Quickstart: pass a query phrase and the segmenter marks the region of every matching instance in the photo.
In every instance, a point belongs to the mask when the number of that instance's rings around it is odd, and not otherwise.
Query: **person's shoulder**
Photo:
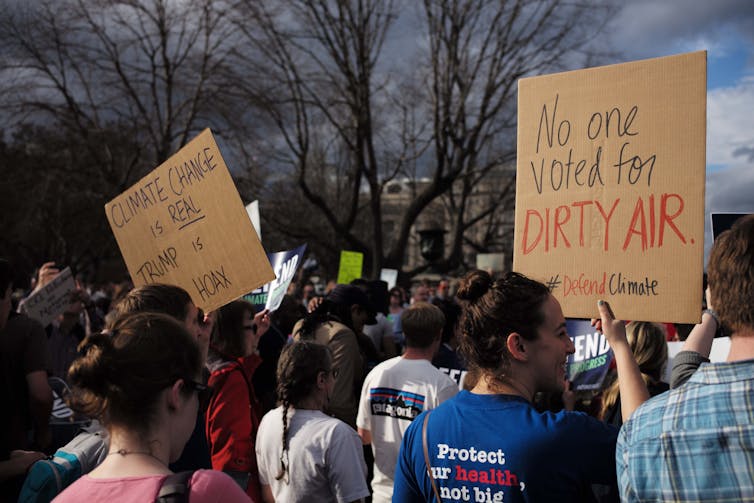
[[[195,503],[202,503],[211,501],[248,502],[249,498],[236,482],[227,474],[221,471],[203,469],[195,471],[191,479],[191,501]]]
[[[21,313],[13,313],[8,319],[5,326],[4,331],[8,333],[12,333],[20,335],[39,334],[45,334],[43,325],[39,321]]]

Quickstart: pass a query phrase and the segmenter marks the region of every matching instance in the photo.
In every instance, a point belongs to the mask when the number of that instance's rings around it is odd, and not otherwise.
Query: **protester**
[[[193,302],[188,292],[178,286],[165,284],[153,283],[136,288],[127,293],[116,306],[110,317],[112,321],[123,315],[144,312],[153,312],[166,314],[183,324],[198,344],[203,365],[202,369],[201,383],[206,384],[208,376],[204,363],[206,362],[211,332],[214,324],[214,316],[202,313]],[[170,468],[175,471],[193,470],[212,467],[205,432],[205,418],[203,413],[196,416],[195,429],[184,449],[181,457]]]
[[[261,495],[254,442],[262,413],[261,407],[252,384],[252,377],[262,360],[256,353],[259,337],[266,332],[270,325],[269,312],[264,310],[254,316],[254,306],[247,301],[237,300],[219,308],[210,345],[207,366],[211,374],[208,383],[215,391],[209,405],[206,418],[206,436],[208,440],[213,469],[227,472],[254,501],[261,501]]]
[[[537,391],[563,391],[568,355],[574,353],[574,346],[565,329],[565,320],[558,302],[545,285],[512,272],[496,282],[484,271],[474,271],[464,278],[457,295],[463,302],[461,349],[467,363],[479,376],[471,392],[463,391],[433,411],[425,412],[414,420],[404,436],[396,470],[393,502],[442,500],[491,501],[582,501],[591,497],[591,483],[615,483],[614,450],[618,430],[582,413],[569,411],[538,413],[531,403]],[[647,391],[627,342],[623,323],[614,319],[607,303],[600,301],[599,310],[602,319],[595,322],[598,329],[602,329],[615,354],[620,377],[623,415],[626,420],[635,408],[647,398]]]
[[[712,305],[710,289],[706,287],[705,294],[707,308],[703,310],[700,323],[694,326],[685,341],[681,349],[674,359],[671,371],[671,388],[677,388],[689,379],[702,363],[710,363],[709,356],[711,351],[713,340],[722,327],[718,316]]]
[[[365,293],[358,287],[351,285],[337,285],[316,309],[294,327],[294,340],[312,340],[329,347],[333,356],[333,366],[339,370],[328,404],[328,412],[349,425],[355,430],[355,424],[361,387],[365,373],[365,357],[362,353],[357,335],[362,333],[363,326],[367,323],[375,323],[375,313]]]
[[[369,337],[377,351],[379,362],[397,355],[397,350],[393,334],[394,324],[387,317],[389,307],[387,283],[380,280],[369,281],[363,280],[355,280],[351,283],[363,289],[376,312],[375,319],[377,323],[370,325],[364,325],[363,330],[364,334]]]
[[[387,315],[388,320],[393,323],[393,336],[396,347],[396,352],[398,355],[405,342],[400,321],[400,316],[406,303],[406,298],[405,293],[402,288],[395,286],[389,290],[389,312]]]
[[[352,429],[340,420],[328,416],[323,412],[334,389],[338,370],[334,367],[330,351],[326,346],[310,341],[292,343],[283,350],[278,367],[278,393],[281,405],[263,417],[257,436],[256,449],[263,494],[265,502],[346,502],[361,501],[369,495],[365,477],[366,469],[358,436]]]
[[[617,467],[621,499],[627,502],[656,501],[697,502],[754,501],[754,480],[751,467],[754,463],[754,449],[750,448],[754,427],[754,409],[749,405],[754,395],[754,214],[736,221],[730,230],[717,237],[711,251],[708,266],[710,300],[722,325],[731,330],[731,345],[727,361],[719,363],[702,363],[684,384],[647,402],[622,427],[616,450]],[[710,315],[707,324],[715,326],[714,315]]]
[[[455,396],[458,391],[457,383],[430,363],[440,344],[445,319],[441,309],[428,303],[416,302],[402,313],[402,324],[406,340],[406,350],[403,355],[386,361],[376,366],[367,376],[362,389],[357,419],[358,433],[365,445],[370,445],[374,454],[374,477],[371,484],[374,502],[390,502],[392,497],[393,478],[402,436],[415,417],[423,411],[433,409],[446,400]]]
[[[62,503],[69,502],[154,501],[166,477],[172,473],[167,464],[177,460],[194,427],[196,416],[210,389],[199,382],[203,361],[195,339],[177,322],[166,315],[154,313],[141,313],[122,317],[115,321],[109,334],[93,334],[82,343],[82,356],[71,365],[69,379],[74,388],[73,405],[85,414],[98,418],[109,429],[109,454],[98,467],[80,478],[55,499]],[[248,501],[247,497],[227,475],[215,471],[199,470],[193,474],[189,485],[191,501],[216,501],[221,493],[223,501]]]
[[[655,323],[631,321],[626,327],[627,340],[639,367],[643,379],[647,386],[650,396],[655,396],[668,390],[670,386],[661,380],[667,363],[668,355],[665,331],[661,325]],[[619,427],[622,425],[621,405],[618,380],[614,377],[612,382],[605,390],[602,395],[601,402],[600,418],[604,421]]]
[[[41,451],[49,447],[51,436],[48,422],[53,402],[53,396],[47,380],[48,365],[45,331],[39,323],[23,315],[11,311],[12,271],[10,263],[0,258],[0,379],[3,404],[3,411],[0,415],[0,501],[15,501],[27,468],[35,461],[45,456]],[[28,443],[30,437],[34,442]]]
[[[467,373],[465,364],[460,356],[458,352],[458,345],[460,337],[460,328],[459,321],[461,313],[460,305],[452,298],[444,299],[434,298],[432,304],[440,308],[445,318],[445,324],[443,328],[441,345],[432,360],[433,365],[449,375],[458,385],[460,390],[464,388],[464,379]]]

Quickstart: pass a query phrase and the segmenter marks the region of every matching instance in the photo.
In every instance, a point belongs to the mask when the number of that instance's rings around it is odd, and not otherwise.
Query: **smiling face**
[[[566,330],[565,320],[559,303],[551,294],[540,307],[545,318],[538,330],[537,340],[526,342],[535,383],[536,391],[563,391],[568,355],[573,354],[575,350],[574,345]]]

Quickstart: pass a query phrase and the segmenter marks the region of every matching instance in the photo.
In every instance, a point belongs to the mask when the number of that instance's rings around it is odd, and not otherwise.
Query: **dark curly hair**
[[[528,340],[536,340],[538,327],[545,321],[542,306],[550,294],[549,289],[544,285],[521,274],[513,272],[506,274],[502,279],[494,281],[488,273],[479,270],[468,273],[462,280],[457,295],[462,304],[460,350],[471,370],[484,372],[492,375],[499,381],[509,372],[510,356],[506,343],[508,335],[515,332]]]

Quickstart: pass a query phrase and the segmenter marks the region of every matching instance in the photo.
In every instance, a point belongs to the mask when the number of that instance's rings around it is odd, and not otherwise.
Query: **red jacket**
[[[258,470],[254,444],[261,416],[261,407],[255,395],[251,381],[251,377],[262,360],[257,354],[234,361],[229,361],[212,370],[208,383],[215,390],[207,410],[206,421],[206,434],[210,450],[212,468],[216,470],[242,472],[249,472],[249,480],[246,492],[253,501],[262,501]]]

